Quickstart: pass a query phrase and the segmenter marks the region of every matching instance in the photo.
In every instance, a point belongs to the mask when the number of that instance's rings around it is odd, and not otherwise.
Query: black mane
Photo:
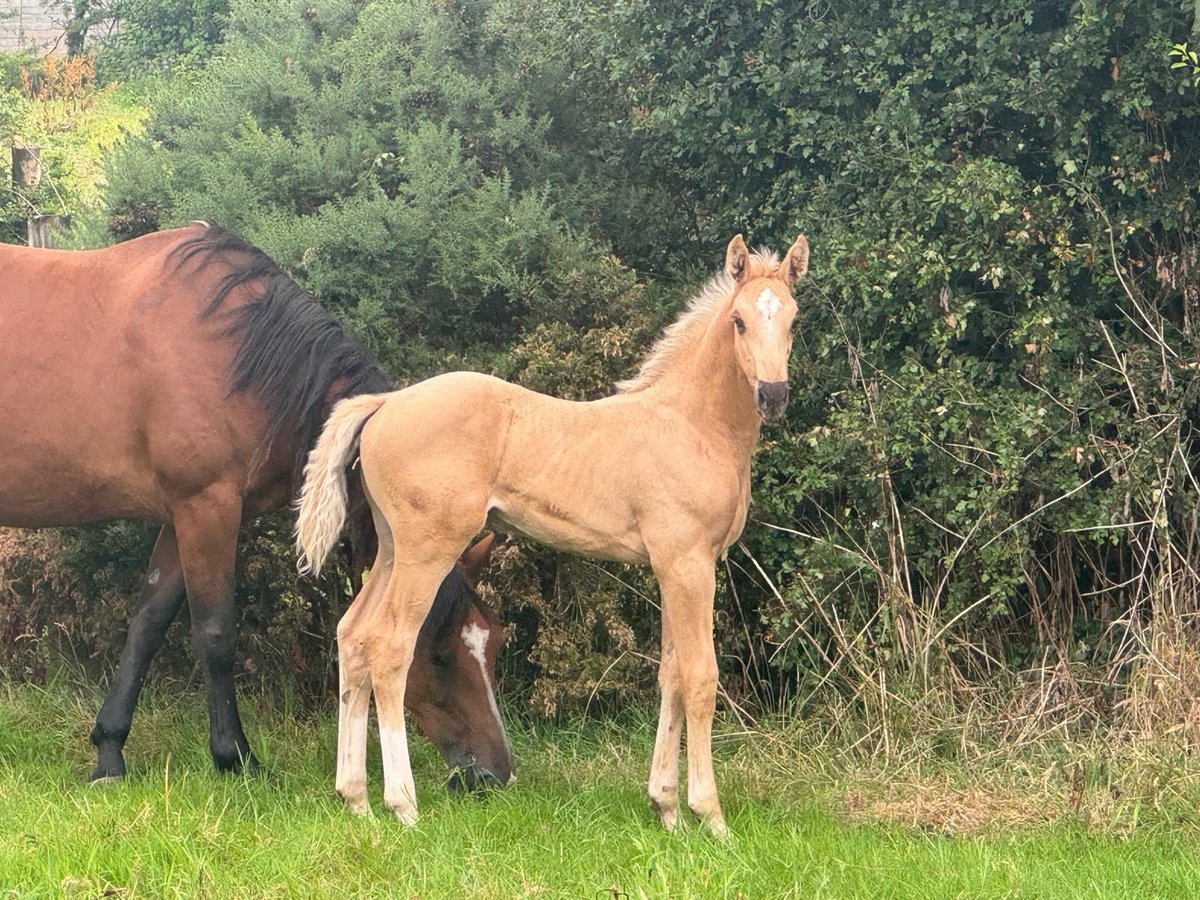
[[[201,313],[205,317],[216,315],[229,293],[248,284],[256,293],[235,312],[225,333],[239,341],[232,374],[231,392],[255,391],[268,411],[267,445],[289,440],[293,449],[293,486],[298,486],[309,450],[315,445],[333,402],[345,397],[394,390],[394,385],[363,345],[262,251],[231,231],[210,224],[201,235],[186,240],[172,251],[178,266],[197,258],[201,267],[216,263],[230,267]],[[493,618],[460,569],[444,579],[421,631],[440,643],[450,628],[462,620],[472,605],[489,618]],[[343,382],[335,397],[330,395],[330,389],[339,379]],[[371,520],[365,508],[360,512],[369,524]]]
[[[290,440],[294,458],[293,481],[297,486],[308,452],[316,443],[332,402],[353,395],[393,390],[394,385],[363,345],[262,251],[234,233],[217,226],[208,226],[202,235],[188,239],[172,251],[179,266],[197,257],[202,267],[218,262],[229,267],[201,314],[205,317],[215,316],[229,293],[246,285],[257,293],[234,312],[226,333],[238,340],[231,387],[233,393],[250,390],[260,397],[268,412],[267,445]],[[342,381],[336,396],[330,396],[330,390],[336,381]]]

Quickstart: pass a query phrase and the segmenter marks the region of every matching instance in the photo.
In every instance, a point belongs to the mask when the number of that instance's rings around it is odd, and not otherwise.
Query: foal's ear
[[[809,248],[805,235],[800,235],[788,252],[780,266],[780,272],[789,286],[793,285],[806,274],[808,268]]]
[[[742,235],[738,234],[730,242],[727,248],[725,267],[726,274],[737,282],[743,281],[747,273],[748,259],[749,254]]]
[[[498,538],[495,533],[489,532],[464,552],[460,560],[469,581],[472,585],[476,585],[486,566],[491,552]]]

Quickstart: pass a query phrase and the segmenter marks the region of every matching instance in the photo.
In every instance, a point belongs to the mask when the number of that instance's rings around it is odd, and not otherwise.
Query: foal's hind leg
[[[428,528],[399,526],[391,521],[393,533],[424,534],[419,547],[405,547],[419,555],[418,559],[397,558],[382,594],[372,597],[372,608],[366,609],[346,637],[361,643],[369,665],[371,684],[375,695],[383,762],[385,803],[402,823],[412,826],[417,820],[416,792],[411,769],[404,715],[404,701],[408,675],[418,635],[441,583],[482,523],[482,519],[458,535],[431,535]]]
[[[122,777],[126,770],[122,749],[129,732],[135,707],[150,663],[162,644],[168,627],[178,613],[184,598],[184,585],[174,530],[166,525],[160,532],[149,563],[136,610],[131,620],[121,659],[91,733],[91,741],[97,749],[97,764],[90,776],[91,781]]]
[[[209,691],[210,748],[217,770],[257,772],[259,765],[251,751],[240,722],[234,690],[233,673],[236,644],[236,613],[233,590],[236,547],[241,518],[241,496],[234,489],[213,488],[178,505],[174,511],[174,521],[192,623],[192,649],[205,668]]]
[[[339,675],[339,708],[338,741],[335,788],[352,812],[362,815],[370,812],[366,781],[366,765],[369,711],[372,683],[363,642],[357,639],[359,629],[355,627],[366,611],[373,607],[387,582],[391,567],[390,549],[385,558],[381,541],[381,551],[361,590],[338,624],[337,632]]]

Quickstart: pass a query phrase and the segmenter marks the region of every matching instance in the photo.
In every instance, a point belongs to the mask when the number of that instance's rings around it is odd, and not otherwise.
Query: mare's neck
[[[762,420],[756,407],[753,389],[736,361],[733,333],[724,316],[718,315],[708,322],[695,343],[678,354],[671,370],[664,373],[653,389],[660,400],[686,413],[693,422],[724,438],[738,456],[747,460],[758,438]]]

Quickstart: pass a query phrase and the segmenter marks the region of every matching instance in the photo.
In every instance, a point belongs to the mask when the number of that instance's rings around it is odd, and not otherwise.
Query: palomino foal
[[[355,812],[367,810],[365,761],[369,696],[376,693],[387,805],[405,823],[415,823],[417,812],[403,716],[406,682],[416,638],[436,589],[470,540],[489,522],[574,554],[652,566],[662,593],[661,710],[649,783],[651,801],[668,830],[676,824],[679,744],[684,720],[688,731],[688,804],[718,835],[726,832],[714,778],[710,744],[718,675],[712,635],[716,561],[744,528],[750,493],[750,458],[763,420],[781,416],[788,396],[787,369],[797,308],[791,288],[807,272],[808,244],[801,235],[781,262],[766,253],[750,254],[740,234],[728,246],[725,267],[692,302],[618,394],[592,403],[557,400],[478,373],[448,373],[394,393],[350,398],[337,405],[307,463],[297,530],[302,569],[318,570],[335,541],[345,518],[345,466],[357,448],[379,538],[379,553],[361,594],[339,625],[340,704],[337,790]]]

